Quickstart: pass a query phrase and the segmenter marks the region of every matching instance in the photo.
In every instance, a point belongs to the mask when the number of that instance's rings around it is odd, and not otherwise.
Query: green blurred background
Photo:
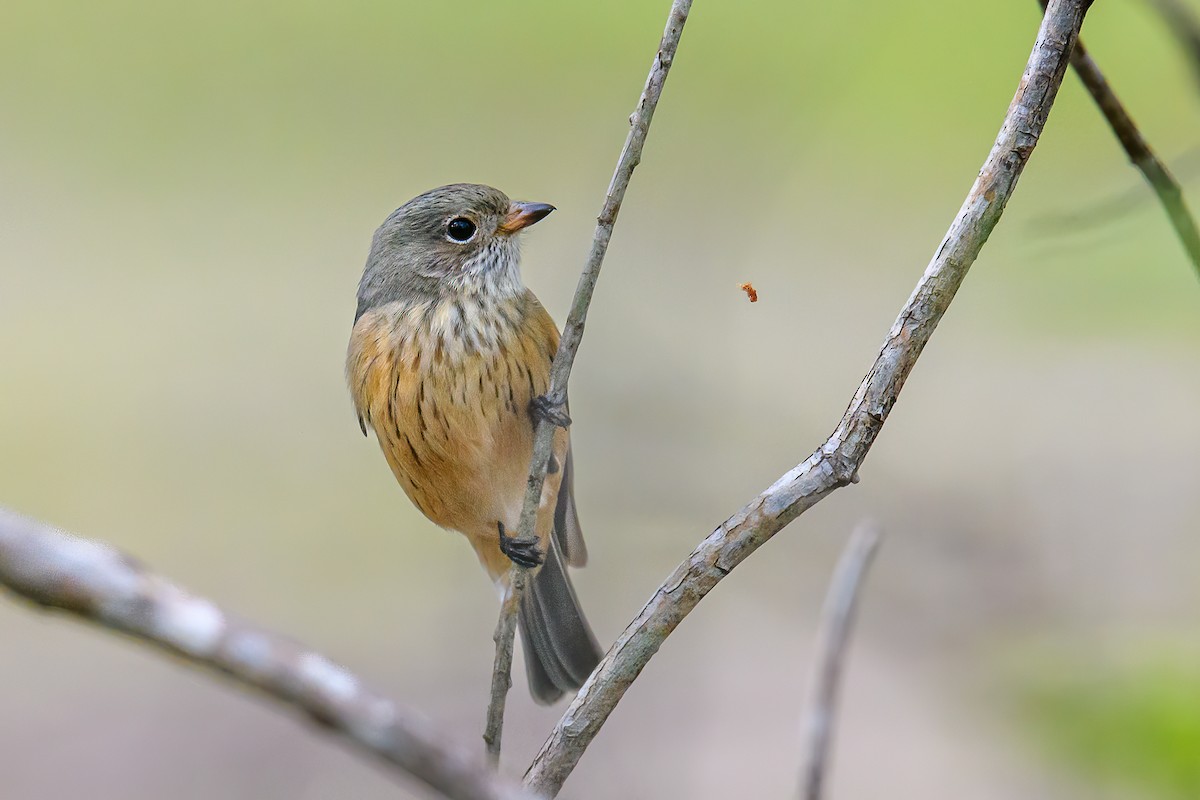
[[[557,3],[9,2],[0,15],[0,503],[111,543],[231,609],[315,645],[469,743],[481,730],[495,614],[494,593],[461,539],[436,529],[409,506],[373,444],[359,434],[341,376],[356,284],[372,230],[398,204],[435,184],[476,180],[560,209],[526,238],[525,279],[562,319],[633,107],[662,29],[668,2]],[[1110,798],[1200,797],[1200,355],[1200,286],[1162,214],[1071,75],[1014,200],[914,374],[856,485],[823,502],[735,572],[674,635],[629,693],[566,787],[575,798],[789,796],[796,782],[800,710],[820,599],[840,544],[863,515],[878,517],[889,533],[867,593],[847,681],[832,797]],[[571,385],[578,496],[593,563],[575,579],[600,639],[611,642],[667,573],[713,526],[814,449],[832,428],[957,208],[993,140],[1035,36],[1036,3],[717,3],[697,2],[610,250]],[[5,798],[385,798],[414,792],[256,700],[109,635],[0,603],[0,752]],[[1093,53],[1162,155],[1197,162],[1200,96],[1174,40],[1142,2],[1113,0],[1095,6],[1084,31]],[[504,767],[518,774],[562,710],[534,707],[517,676]],[[1180,166],[1194,205],[1200,205],[1198,173]],[[736,287],[749,279],[760,293],[752,306]]]

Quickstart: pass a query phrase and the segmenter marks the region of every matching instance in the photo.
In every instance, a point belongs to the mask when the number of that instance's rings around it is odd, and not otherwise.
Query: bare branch
[[[620,208],[634,170],[639,163],[654,113],[676,53],[691,5],[691,0],[674,0],[661,41],[636,108],[630,118],[630,130],[617,163],[597,224],[589,254],[581,275],[550,373],[550,385],[546,396],[552,405],[562,407],[566,404],[568,378],[582,338],[587,312]],[[492,757],[498,761],[506,695],[511,682],[510,675],[516,618],[527,577],[524,569],[514,564],[509,574],[511,599],[503,605],[496,631],[496,652],[487,722],[484,737]],[[522,537],[532,536],[553,442],[554,425],[540,419],[536,426],[532,460],[521,514],[520,533]]]
[[[859,594],[865,575],[880,544],[881,536],[878,526],[867,520],[856,527],[841,554],[825,599],[816,649],[815,668],[803,723],[805,742],[802,772],[801,797],[805,800],[817,800],[821,797],[833,733],[838,694],[845,663],[846,652]]]
[[[224,674],[236,683],[304,713],[324,729],[339,735],[358,749],[424,782],[444,796],[460,800],[532,800],[535,795],[501,778],[478,759],[439,736],[429,723],[364,686],[356,676],[306,647],[228,616],[211,601],[191,594],[162,577],[151,573],[126,555],[107,545],[73,536],[0,508],[0,585],[43,607],[69,612],[79,618],[124,633],[200,666]]]
[[[555,795],[624,693],[672,631],[695,606],[733,568],[794,518],[840,487],[851,483],[893,406],[904,383],[970,267],[997,222],[1039,138],[1061,82],[1083,18],[1085,0],[1052,0],[1024,73],[994,145],[952,225],[888,335],[876,361],[858,389],[836,430],[817,451],[719,526],[681,563],[617,640],[564,713],[524,777],[527,786],[548,796]]]
[[[1109,124],[1133,165],[1140,171],[1157,195],[1197,273],[1200,277],[1200,233],[1188,209],[1180,186],[1165,166],[1156,156],[1130,116],[1087,51],[1082,41],[1078,41],[1071,54],[1071,64]],[[1046,0],[1039,0],[1044,9]]]

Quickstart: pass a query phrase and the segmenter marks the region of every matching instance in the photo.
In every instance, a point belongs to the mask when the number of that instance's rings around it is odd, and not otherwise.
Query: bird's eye
[[[449,238],[457,242],[465,242],[471,239],[476,231],[476,225],[470,220],[464,217],[456,217],[447,222],[447,234]]]

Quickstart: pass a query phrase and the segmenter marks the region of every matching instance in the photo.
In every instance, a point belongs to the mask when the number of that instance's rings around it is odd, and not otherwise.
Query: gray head
[[[376,231],[359,287],[356,320],[368,310],[393,301],[417,301],[459,294],[510,296],[524,291],[520,280],[518,232],[548,215],[555,207],[542,203],[514,202],[496,188],[475,184],[453,184],[433,189],[411,200],[393,212]]]

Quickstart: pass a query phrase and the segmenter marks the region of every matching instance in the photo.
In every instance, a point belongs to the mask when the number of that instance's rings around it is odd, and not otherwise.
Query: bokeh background
[[[669,3],[206,2],[9,0],[0,18],[0,503],[117,546],[231,609],[315,645],[467,742],[479,741],[490,666],[495,597],[468,548],[415,513],[354,419],[341,372],[358,278],[373,228],[406,198],[440,183],[477,180],[560,209],[526,238],[525,278],[561,321]],[[670,639],[609,721],[564,791],[572,798],[791,796],[797,777],[800,712],[821,598],[839,548],[858,519],[875,516],[888,532],[865,598],[847,680],[831,797],[1197,798],[1200,780],[1200,286],[1162,214],[1071,75],[1007,213],[921,361],[855,486],[818,505],[732,574]],[[601,640],[611,641],[679,560],[720,521],[810,452],[831,430],[975,176],[1010,100],[1039,23],[1035,2],[797,3],[697,3],[609,252],[572,383],[577,492],[593,563],[575,581]],[[423,796],[255,699],[117,638],[7,602],[0,604],[0,763],[4,798],[382,798]],[[1143,2],[1111,0],[1093,8],[1085,38],[1122,97],[1199,206],[1200,92],[1167,29]],[[503,766],[518,775],[562,710],[533,706],[517,674]],[[745,280],[759,289],[753,306],[737,288]]]

